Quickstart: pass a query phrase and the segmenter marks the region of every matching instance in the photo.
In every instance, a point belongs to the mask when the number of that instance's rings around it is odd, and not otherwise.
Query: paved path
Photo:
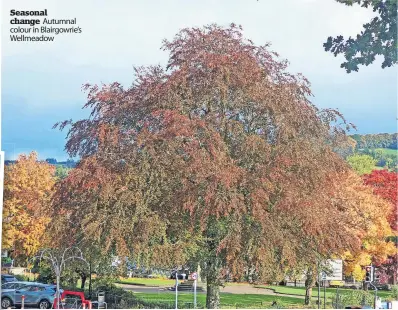
[[[304,299],[306,297],[298,295],[283,294],[275,293],[273,290],[265,288],[257,288],[249,284],[244,284],[242,285],[233,285],[225,286],[224,288],[220,288],[220,292],[226,293],[239,294],[252,294],[269,295],[278,296],[291,297]]]
[[[293,295],[285,294],[279,294],[270,289],[261,288],[257,288],[251,285],[247,284],[243,284],[241,285],[230,285],[220,288],[220,292],[224,293],[237,294],[252,294],[271,295],[297,298],[304,299],[304,296]],[[173,292],[164,287],[160,287],[142,286],[127,284],[115,284],[123,289],[138,293],[168,293]],[[204,291],[198,291],[198,295],[199,294],[207,293]]]
[[[124,284],[123,284],[115,283],[115,285],[124,289],[127,290],[137,293],[158,293],[171,292],[165,287],[145,286],[138,285]]]

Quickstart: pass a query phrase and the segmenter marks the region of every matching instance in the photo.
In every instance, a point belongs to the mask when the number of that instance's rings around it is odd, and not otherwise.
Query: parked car
[[[350,289],[361,289],[362,287],[362,283],[360,282],[352,283],[354,282],[346,282],[343,287],[343,288]]]
[[[392,289],[391,285],[389,284],[376,284],[377,289],[380,290],[391,291]]]
[[[13,282],[18,281],[13,275],[3,274],[1,276],[1,282],[2,284],[8,282]]]
[[[28,284],[31,284],[31,282],[19,281],[15,282],[7,282],[1,285],[1,289],[3,290],[14,289],[18,289]]]
[[[181,280],[187,280],[188,278],[188,274],[184,272],[183,274],[181,271],[178,274],[178,279]],[[170,279],[176,279],[176,273],[177,272],[173,271],[170,276]]]
[[[329,286],[332,287],[344,287],[345,283],[345,281],[336,280],[332,280],[329,282]]]
[[[38,283],[30,283],[17,289],[10,289],[2,290],[1,299],[1,305],[2,309],[6,309],[13,306],[21,306],[22,302],[22,296],[26,297],[24,298],[24,304],[28,306],[36,306],[40,309],[51,309],[56,293],[56,289],[53,285],[49,285]]]

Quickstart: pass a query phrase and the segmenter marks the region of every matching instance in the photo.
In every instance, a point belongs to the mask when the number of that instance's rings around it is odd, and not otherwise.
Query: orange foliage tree
[[[359,176],[352,175],[346,184],[344,184],[347,196],[352,201],[357,198],[360,207],[357,210],[357,219],[363,222],[366,228],[361,234],[361,247],[353,252],[348,251],[342,256],[345,261],[345,275],[351,275],[357,280],[362,280],[365,273],[362,267],[374,263],[379,264],[386,261],[391,254],[395,253],[395,247],[393,242],[388,241],[388,237],[393,234],[389,221],[390,215],[394,213],[394,210],[388,202],[373,194],[373,190],[364,184]],[[357,222],[355,226],[360,225]]]
[[[361,246],[361,234],[368,229],[359,208],[359,199],[352,200],[341,185],[349,176],[349,167],[332,149],[345,138],[346,126],[350,127],[338,112],[330,109],[319,110],[307,99],[311,94],[308,81],[301,75],[292,75],[286,71],[287,62],[279,60],[277,54],[269,50],[269,46],[257,46],[243,37],[241,28],[235,25],[225,28],[212,25],[202,28],[184,29],[171,41],[164,41],[163,49],[171,53],[166,69],[159,67],[137,68],[135,82],[126,90],[118,82],[100,87],[87,85],[88,101],[85,107],[91,109],[91,117],[77,122],[67,121],[57,124],[62,128],[70,126],[66,148],[71,156],[79,156],[81,161],[58,186],[54,202],[54,212],[65,216],[71,224],[71,233],[84,230],[84,238],[98,242],[105,249],[114,249],[121,254],[133,256],[136,261],[154,265],[175,266],[190,260],[199,263],[207,283],[207,308],[219,308],[219,288],[227,273],[237,279],[248,277],[258,281],[274,280],[282,277],[286,269],[305,261],[314,280],[313,267],[319,259],[347,249],[353,251]],[[337,122],[343,122],[344,128],[333,126]]]
[[[397,284],[398,270],[398,238],[397,234],[398,226],[398,204],[397,200],[398,196],[398,173],[396,172],[385,170],[375,170],[371,173],[363,176],[364,183],[372,188],[374,193],[388,202],[389,202],[392,208],[393,212],[391,212],[388,218],[391,228],[394,230],[389,237],[393,237],[395,240],[395,249],[391,255],[387,260],[381,261],[380,260],[376,262],[381,268],[381,270],[387,277],[391,277],[394,284]]]
[[[36,253],[39,249],[43,240],[45,228],[49,221],[48,213],[48,209],[53,192],[55,181],[54,175],[55,171],[54,167],[45,162],[38,161],[37,154],[33,152],[28,155],[20,155],[17,160],[16,163],[5,167],[4,190],[2,245],[3,249],[8,249],[13,250],[13,257],[23,259]]]

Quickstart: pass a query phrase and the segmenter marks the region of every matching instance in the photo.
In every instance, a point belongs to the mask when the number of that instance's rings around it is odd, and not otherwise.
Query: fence
[[[335,309],[343,309],[348,306],[359,306],[372,305],[374,300],[374,294],[368,291],[357,290],[353,290],[349,292],[342,293],[338,291],[336,293],[332,298],[332,307]]]
[[[147,300],[135,297],[131,295],[125,294],[121,295],[115,294],[105,294],[105,301],[107,302],[108,308],[115,309],[125,309],[129,308],[142,309],[146,308],[157,309],[175,309],[175,301],[170,299],[164,300],[160,299],[152,300]],[[183,309],[194,309],[194,303],[190,302],[178,301],[178,308]],[[197,303],[197,309],[203,309],[204,305]]]
[[[106,294],[105,298],[109,309],[125,309],[129,308],[140,309],[175,309],[175,301],[170,299],[161,299],[161,295],[159,295],[159,299],[152,299],[138,298],[131,295],[130,296],[123,294],[124,295],[114,294]],[[260,302],[256,303],[251,303],[249,308],[258,309],[264,308],[269,309],[280,309],[284,308],[282,304],[278,303],[271,304],[270,302]],[[247,304],[239,303],[231,304],[227,304],[223,303],[221,307],[231,309],[236,309],[247,308]],[[178,309],[194,309],[194,303],[185,301],[178,301]],[[198,302],[197,303],[196,309],[206,309],[205,305]]]

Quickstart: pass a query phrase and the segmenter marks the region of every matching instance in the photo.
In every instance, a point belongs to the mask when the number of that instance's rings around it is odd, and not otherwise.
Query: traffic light
[[[380,268],[374,268],[373,272],[374,276],[373,274],[373,279],[375,283],[379,283],[380,281],[380,272],[377,270]]]
[[[371,266],[366,266],[365,269],[365,282],[370,283],[368,282],[373,282],[373,267]]]

